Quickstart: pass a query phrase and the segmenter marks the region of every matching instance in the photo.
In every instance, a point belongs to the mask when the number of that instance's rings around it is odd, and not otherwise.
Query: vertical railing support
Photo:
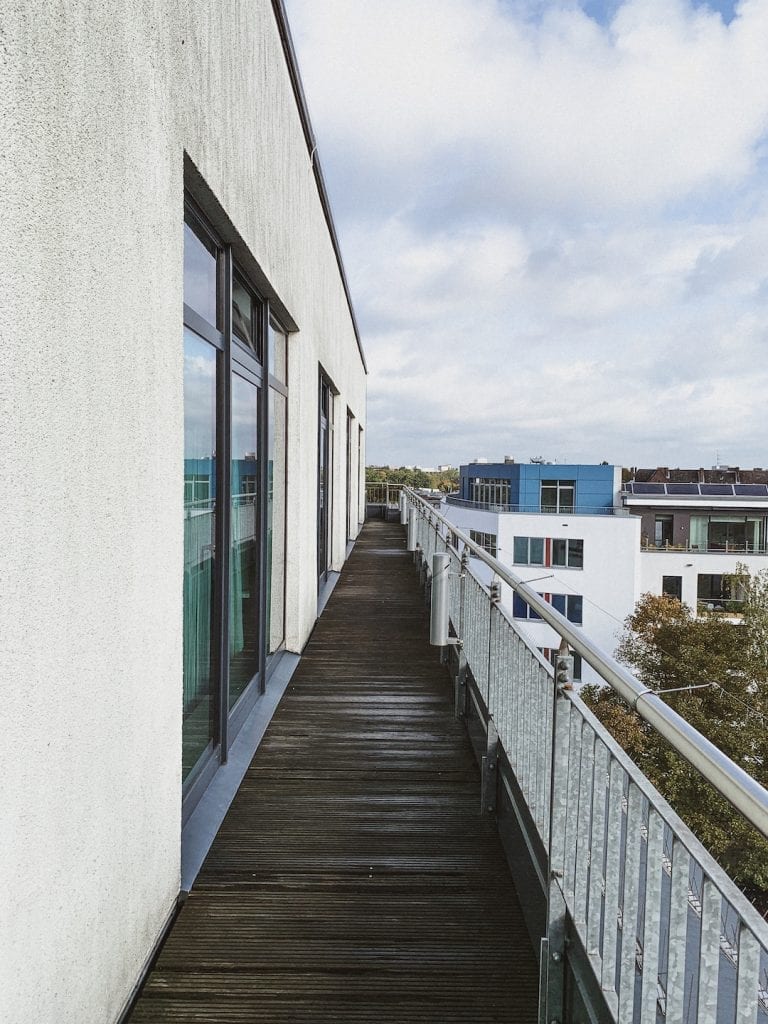
[[[494,813],[496,809],[497,795],[497,768],[499,737],[492,717],[489,716],[487,726],[486,751],[481,760],[481,814]]]
[[[550,812],[546,935],[541,944],[539,1024],[565,1024],[564,1015],[565,1009],[566,905],[562,887],[564,877],[570,730],[569,725],[570,703],[566,695],[572,687],[573,663],[567,643],[563,640],[556,659],[552,721],[552,740],[550,782]]]
[[[447,553],[435,552],[432,557],[431,613],[430,622],[430,644],[441,648],[448,646],[449,614],[449,582],[450,559]]]
[[[408,508],[407,519],[408,530],[407,535],[407,550],[410,552],[416,552],[416,517],[417,513],[415,508],[412,506]]]
[[[467,708],[467,690],[466,683],[467,661],[463,643],[466,634],[465,630],[466,580],[469,564],[469,555],[465,547],[461,557],[461,561],[459,577],[459,592],[458,635],[459,641],[457,670],[455,680],[455,696],[454,709],[456,718],[465,718]]]
[[[399,497],[400,519],[401,525],[407,525],[408,517],[408,511],[407,500],[405,492],[401,489]]]

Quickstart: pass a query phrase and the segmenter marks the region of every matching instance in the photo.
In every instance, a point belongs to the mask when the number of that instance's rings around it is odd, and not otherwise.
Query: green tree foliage
[[[368,466],[366,470],[366,482],[372,483],[385,482],[407,485],[416,488],[427,488],[448,493],[458,490],[459,474],[457,469],[451,469],[443,471],[431,472],[416,468],[380,466]]]
[[[667,689],[717,683],[706,688],[665,695],[663,700],[764,786],[768,783],[768,569],[752,576],[741,565],[732,580],[732,591],[744,598],[738,623],[719,613],[699,617],[673,597],[645,594],[627,619],[617,654],[650,689]],[[587,685],[581,692],[585,701],[736,882],[754,899],[764,913],[768,908],[768,842],[715,792],[702,776],[677,754],[610,689]]]

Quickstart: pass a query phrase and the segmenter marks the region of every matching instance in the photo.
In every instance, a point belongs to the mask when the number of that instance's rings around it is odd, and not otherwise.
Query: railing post
[[[562,887],[564,876],[570,729],[569,725],[570,703],[565,693],[572,688],[573,662],[567,643],[563,640],[556,659],[552,719],[552,740],[550,782],[550,812],[546,933],[541,943],[539,1024],[564,1024],[566,957],[566,905]]]
[[[407,550],[412,553],[416,551],[416,510],[412,505],[408,510],[408,515]]]
[[[448,554],[435,552],[432,557],[431,615],[430,620],[430,645],[442,648],[448,646],[449,606],[449,574],[450,560]]]
[[[481,760],[481,814],[495,812],[497,799],[497,766],[499,737],[492,717],[489,716],[487,726],[486,751]]]
[[[402,489],[399,496],[400,520],[401,525],[407,525],[407,520],[408,512],[407,499],[404,491]]]
[[[461,561],[459,577],[459,608],[457,633],[459,638],[458,661],[455,683],[455,697],[454,710],[456,718],[462,718],[466,716],[467,698],[466,678],[467,666],[467,660],[463,645],[465,634],[466,581],[469,564],[469,556],[466,547],[461,556]]]

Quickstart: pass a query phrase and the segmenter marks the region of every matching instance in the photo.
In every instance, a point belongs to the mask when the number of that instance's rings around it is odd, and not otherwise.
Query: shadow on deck
[[[537,1021],[538,970],[502,848],[491,818],[479,816],[479,774],[463,724],[453,718],[451,687],[435,650],[428,646],[428,618],[421,588],[399,523],[367,523],[218,835],[131,1017],[131,1024],[239,1024],[265,1022],[391,1024]]]

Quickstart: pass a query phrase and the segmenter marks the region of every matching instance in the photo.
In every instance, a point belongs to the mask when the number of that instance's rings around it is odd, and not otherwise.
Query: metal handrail
[[[519,504],[488,502],[483,502],[462,498],[457,495],[446,495],[446,502],[454,507],[467,508],[499,514],[542,514],[546,515],[607,516],[626,516],[626,511],[623,506],[594,506],[574,505],[571,510],[555,509],[535,503]]]
[[[404,488],[408,500],[424,517],[439,522],[516,593],[576,651],[615,691],[683,757],[705,777],[709,783],[764,835],[768,838],[768,791],[663,701],[659,693],[650,690],[622,665],[596,645],[517,575],[486,551],[410,488]]]

